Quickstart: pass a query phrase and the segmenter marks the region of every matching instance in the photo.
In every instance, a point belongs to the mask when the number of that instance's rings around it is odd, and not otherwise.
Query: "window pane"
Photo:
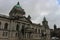
[[[7,30],[8,28],[8,23],[5,23],[4,28],[5,29]]]
[[[16,30],[19,31],[19,25],[17,23]]]
[[[3,32],[3,36],[7,36],[7,32]]]

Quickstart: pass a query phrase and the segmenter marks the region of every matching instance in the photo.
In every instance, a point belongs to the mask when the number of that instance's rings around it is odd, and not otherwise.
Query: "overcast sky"
[[[4,0],[0,0],[0,14],[8,15],[10,10],[12,9],[14,5],[16,5],[18,1],[20,2],[21,7],[25,10],[26,14],[26,16],[29,15],[31,15],[32,19],[31,17],[32,22],[37,23],[42,23],[43,17],[45,16],[49,24],[50,28],[53,28],[54,23],[55,24],[59,27],[60,27],[60,0]]]

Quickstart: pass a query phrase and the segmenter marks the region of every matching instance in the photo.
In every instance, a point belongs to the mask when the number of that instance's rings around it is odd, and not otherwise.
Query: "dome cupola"
[[[25,13],[24,9],[22,9],[19,3],[19,1],[12,9],[9,14],[10,17],[18,17],[16,16],[22,17],[26,14]]]

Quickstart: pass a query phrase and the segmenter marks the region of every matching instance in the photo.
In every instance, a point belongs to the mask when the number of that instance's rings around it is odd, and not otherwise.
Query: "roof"
[[[15,18],[15,19],[12,17],[11,19],[10,16],[0,14],[0,18],[4,18],[9,19],[16,20],[14,19],[18,20]],[[25,17],[26,21],[24,22],[28,22],[32,24],[31,20],[30,20],[24,16],[19,18],[23,18],[24,19]],[[21,21],[23,21],[22,19]]]
[[[42,26],[42,25],[34,23],[31,24],[37,26]]]
[[[45,16],[43,19],[43,21],[47,21]]]
[[[9,18],[9,16],[0,14],[0,17],[5,18]]]

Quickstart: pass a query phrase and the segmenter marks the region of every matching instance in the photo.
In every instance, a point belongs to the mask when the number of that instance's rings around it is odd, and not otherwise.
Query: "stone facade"
[[[25,17],[25,13],[24,8],[23,10],[19,4],[19,1],[12,9],[9,14],[9,16],[1,15],[0,13],[0,40],[50,40],[50,28],[49,30],[48,22],[44,16],[44,18],[42,22],[42,25],[33,23],[32,24],[30,15],[27,17]]]

